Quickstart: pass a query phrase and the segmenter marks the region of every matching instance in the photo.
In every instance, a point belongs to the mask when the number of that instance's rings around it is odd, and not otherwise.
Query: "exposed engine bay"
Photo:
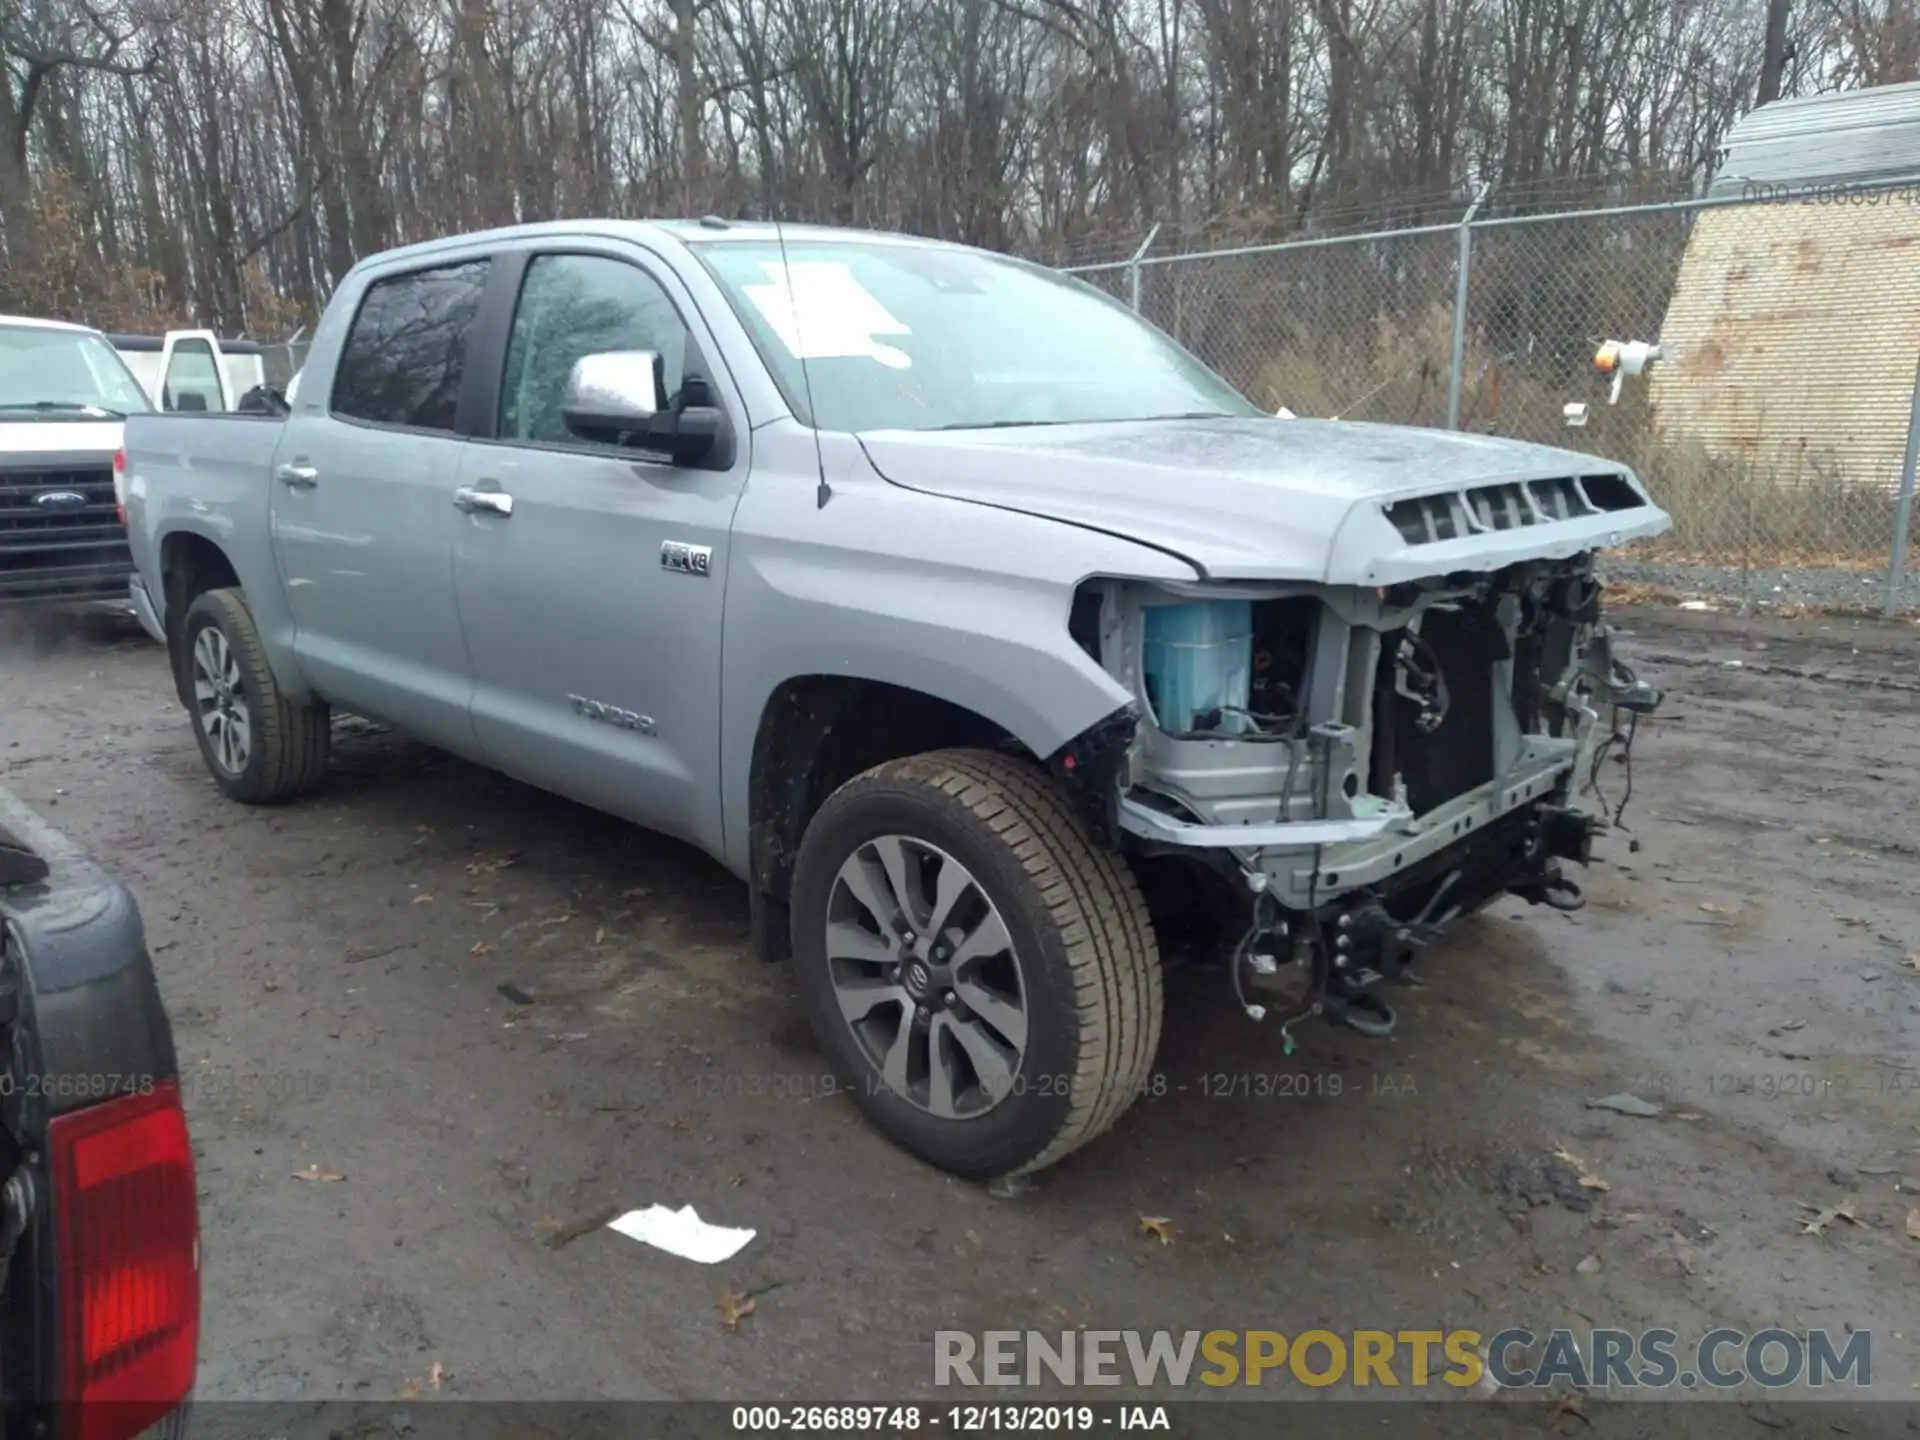
[[[1567,910],[1585,902],[1564,862],[1588,863],[1594,833],[1608,821],[1573,808],[1574,796],[1596,778],[1599,758],[1662,699],[1612,654],[1591,553],[1373,588],[1276,583],[1175,586],[1097,580],[1082,588],[1073,619],[1075,637],[1136,699],[1129,725],[1112,727],[1091,769],[1112,775],[1110,822],[1145,882],[1163,940],[1185,939],[1195,956],[1226,957],[1236,994],[1250,1015],[1294,1017],[1317,1008],[1375,1034],[1392,1029],[1393,1010],[1377,993],[1452,923],[1504,893]]]

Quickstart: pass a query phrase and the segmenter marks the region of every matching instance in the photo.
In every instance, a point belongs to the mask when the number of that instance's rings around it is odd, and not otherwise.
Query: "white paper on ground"
[[[609,1227],[624,1235],[681,1257],[706,1264],[715,1264],[730,1259],[755,1237],[756,1231],[715,1226],[701,1220],[691,1205],[673,1211],[657,1204],[644,1209],[626,1212],[609,1222]]]

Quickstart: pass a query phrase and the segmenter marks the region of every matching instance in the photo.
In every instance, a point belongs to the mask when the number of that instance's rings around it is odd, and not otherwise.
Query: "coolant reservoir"
[[[1149,698],[1161,729],[1176,736],[1201,731],[1235,734],[1247,730],[1252,646],[1252,609],[1250,600],[1222,600],[1147,607],[1144,613],[1144,671]]]

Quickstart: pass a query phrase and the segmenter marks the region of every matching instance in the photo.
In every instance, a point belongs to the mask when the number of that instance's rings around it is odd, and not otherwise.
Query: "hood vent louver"
[[[1647,502],[1623,475],[1615,473],[1579,477],[1567,476],[1481,485],[1396,501],[1385,507],[1386,517],[1410,545],[1432,544],[1485,532],[1516,529],[1643,507]]]

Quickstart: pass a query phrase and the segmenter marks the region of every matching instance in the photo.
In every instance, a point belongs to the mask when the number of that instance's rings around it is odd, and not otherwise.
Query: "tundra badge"
[[[712,547],[667,540],[661,544],[661,566],[670,571],[705,577],[710,575]]]
[[[568,696],[571,708],[584,718],[647,735],[656,734],[656,725],[651,717],[575,694]]]

